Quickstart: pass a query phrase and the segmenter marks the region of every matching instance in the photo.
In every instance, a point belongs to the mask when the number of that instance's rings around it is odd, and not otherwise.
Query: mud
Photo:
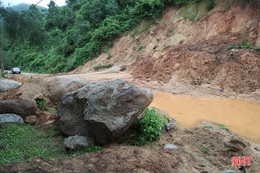
[[[195,97],[178,96],[170,94],[162,93],[154,93],[154,99],[151,105],[164,111],[171,117],[175,118],[179,123],[183,127],[194,127],[200,125],[204,121],[214,122],[223,124],[230,128],[233,133],[240,135],[257,143],[260,144],[260,103],[248,100],[237,99],[217,98]]]

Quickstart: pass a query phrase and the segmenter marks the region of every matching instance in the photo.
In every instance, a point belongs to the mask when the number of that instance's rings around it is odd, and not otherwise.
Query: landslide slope
[[[260,53],[253,49],[260,46],[260,7],[259,1],[241,1],[237,0],[229,1],[222,1],[218,0],[216,7],[207,12],[206,1],[198,3],[192,3],[181,8],[169,7],[165,10],[163,17],[155,24],[151,21],[142,21],[140,25],[114,41],[113,47],[106,53],[104,53],[75,70],[71,73],[83,73],[93,71],[93,67],[99,65],[103,65],[111,63],[117,66],[128,65],[128,69],[134,77],[149,81],[153,80],[171,84],[181,83],[182,84],[196,85],[209,84],[231,91],[242,93],[250,93],[260,88]],[[235,46],[242,43],[254,47],[250,49],[245,48],[241,49],[229,49]]]

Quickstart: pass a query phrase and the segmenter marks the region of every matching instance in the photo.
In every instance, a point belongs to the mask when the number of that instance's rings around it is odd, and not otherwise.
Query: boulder
[[[35,115],[37,110],[37,106],[35,100],[0,100],[0,114],[2,114],[11,113],[20,115],[21,117],[25,119],[27,116],[31,115]]]
[[[94,143],[93,139],[83,136],[79,136],[75,135],[77,136],[71,136],[67,138],[64,139],[64,144],[63,142],[64,147],[70,150],[74,150],[83,148],[84,147],[90,147],[95,144]]]
[[[81,78],[77,77],[63,76],[59,76],[54,78],[53,78],[48,81],[49,96],[51,101],[54,103],[58,102],[62,96],[66,94],[67,93],[74,91],[88,84],[89,82],[88,80]]]
[[[23,123],[23,121],[22,117],[18,116],[20,115],[12,114],[0,114],[0,124],[3,123]]]
[[[0,91],[3,92],[11,88],[15,88],[21,86],[22,84],[23,83],[19,83],[19,82],[7,79],[1,79],[0,82]]]
[[[26,117],[24,121],[26,121],[24,122],[31,125],[35,124],[37,119],[35,115],[31,115],[27,117]]]
[[[117,80],[101,81],[90,83],[84,87],[74,92],[66,94],[60,101],[58,105],[58,115],[60,118],[60,126],[61,130],[65,135],[72,136],[76,135],[83,136],[87,136],[93,138],[97,145],[103,145],[112,141],[121,135],[131,126],[134,121],[145,109],[153,100],[153,93],[149,90],[140,89],[120,79]]]

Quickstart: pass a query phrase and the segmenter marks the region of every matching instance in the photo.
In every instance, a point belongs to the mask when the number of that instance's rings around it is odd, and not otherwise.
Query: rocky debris
[[[88,84],[89,82],[88,80],[81,78],[77,77],[65,76],[57,76],[57,77],[50,79],[48,82],[49,95],[50,99],[53,103],[55,103],[59,101],[61,97],[68,93],[76,90]]]
[[[235,152],[239,152],[245,150],[245,148],[249,147],[250,144],[246,141],[242,139],[237,136],[233,135],[229,136],[227,139],[226,137],[225,144],[229,149],[229,151]]]
[[[260,147],[254,147],[255,150],[260,151]]]
[[[24,121],[25,121],[25,123],[32,125],[36,123],[37,119],[35,115],[31,115],[27,117],[26,117]]]
[[[85,147],[90,147],[95,144],[93,140],[93,139],[83,136],[79,136],[77,135],[75,136],[71,136],[64,139],[64,144],[63,142],[64,147],[70,150],[74,150],[79,149]]]
[[[37,116],[40,118],[38,118],[36,123],[39,124],[49,125],[50,124],[55,124],[57,122],[58,118],[57,114],[55,114],[51,113],[38,110],[37,112]]]
[[[23,123],[23,121],[22,117],[18,116],[20,115],[12,114],[0,114],[0,124],[3,123]]]
[[[173,123],[168,123],[164,126],[166,126],[166,130],[169,131],[169,130],[175,128],[173,127],[177,125]]]
[[[114,66],[107,71],[110,73],[116,73],[120,72],[121,68],[118,66]]]
[[[0,114],[12,113],[20,115],[21,117],[25,119],[27,116],[31,115],[35,115],[37,110],[37,106],[35,101],[33,100],[0,100]]]
[[[125,71],[127,68],[126,64],[125,66],[122,66],[120,67],[120,71]]]
[[[5,91],[11,88],[15,88],[20,86],[23,84],[16,81],[7,79],[3,79],[1,80],[0,81],[0,91],[4,92]]]
[[[98,145],[103,145],[113,140],[121,135],[131,126],[134,121],[145,109],[153,100],[153,93],[149,90],[139,89],[133,85],[126,82],[118,78],[117,80],[101,81],[90,83],[84,87],[74,92],[65,95],[58,104],[58,115],[60,118],[60,126],[61,130],[65,135],[72,136],[76,135],[92,137]]]
[[[33,98],[33,100],[37,101],[40,100],[44,100],[45,98],[42,93],[40,93],[36,94]]]
[[[167,144],[166,146],[165,144],[164,150],[173,149],[174,149],[178,150],[179,148],[175,145],[171,144]]]

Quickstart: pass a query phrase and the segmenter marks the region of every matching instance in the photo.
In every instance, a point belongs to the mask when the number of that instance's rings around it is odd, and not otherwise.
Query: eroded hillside
[[[73,71],[73,73],[79,73],[93,71],[94,66],[107,64],[111,63],[117,66],[128,65],[128,69],[135,78],[140,78],[148,81],[153,80],[171,84],[182,83],[180,84],[197,85],[208,84],[222,88],[228,91],[233,91],[241,93],[249,93],[255,91],[260,88],[260,55],[255,48],[260,46],[260,27],[259,23],[260,9],[257,1],[248,2],[240,1],[222,1],[218,1],[217,6],[209,12],[206,9],[206,4],[202,2],[193,4],[177,9],[174,7],[168,7],[163,16],[158,22],[158,24],[151,24],[151,21],[144,21],[136,28],[115,41],[113,46],[109,51],[90,61],[84,65]],[[238,49],[241,44],[244,48]]]

